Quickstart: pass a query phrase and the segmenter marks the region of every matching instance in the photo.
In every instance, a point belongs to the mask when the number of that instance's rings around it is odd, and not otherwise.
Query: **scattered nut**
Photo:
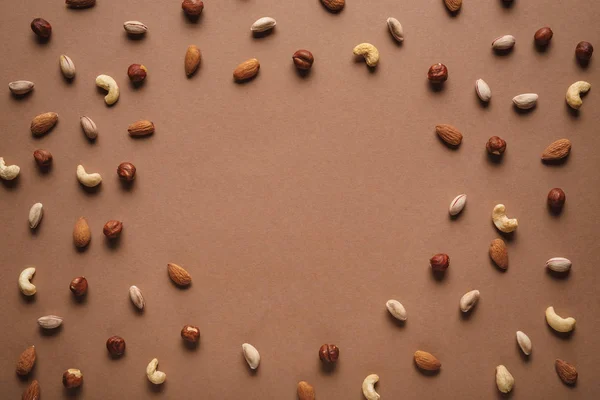
[[[444,0],[444,2],[448,10],[453,13],[457,11],[461,8],[462,4],[462,0]]]
[[[148,30],[147,26],[141,22],[137,21],[126,21],[123,25],[126,32],[131,35],[141,35],[145,34]]]
[[[547,259],[546,266],[547,268],[553,271],[561,273],[568,272],[572,266],[572,262],[568,259],[563,257],[555,257],[548,260]]]
[[[107,349],[111,356],[116,357],[121,356],[125,353],[126,345],[125,340],[119,336],[113,336],[107,339],[106,344]]]
[[[534,93],[526,93],[515,96],[512,100],[516,107],[523,110],[527,110],[532,108],[536,106],[538,98],[538,95]]]
[[[379,400],[380,396],[375,390],[375,385],[379,380],[379,376],[376,374],[372,374],[367,376],[364,380],[362,384],[362,389],[364,397],[368,400]]]
[[[378,63],[380,58],[378,49],[373,45],[369,43],[362,43],[358,45],[353,49],[353,54],[357,56],[362,56],[365,60],[366,64],[370,67],[375,67]]]
[[[570,154],[571,148],[571,142],[567,139],[559,139],[548,146],[541,155],[542,161],[549,162],[555,162],[560,160],[566,157]]]
[[[390,314],[397,319],[401,321],[406,321],[407,319],[407,313],[404,307],[399,301],[393,299],[386,301],[386,306]]]
[[[509,219],[506,215],[506,207],[502,204],[498,204],[493,208],[492,218],[495,225],[497,229],[504,233],[508,233],[512,232],[516,230],[518,226],[518,219]]]
[[[138,309],[143,310],[145,306],[145,301],[141,291],[137,286],[132,286],[129,288],[129,292],[130,298],[132,302]]]
[[[414,360],[416,364],[421,370],[430,371],[438,371],[441,367],[441,363],[436,357],[429,353],[424,351],[416,351],[414,354]]]
[[[69,288],[75,297],[80,298],[86,295],[87,294],[88,286],[88,282],[86,278],[82,276],[81,277],[77,277],[72,280],[69,286]]]
[[[190,17],[197,17],[202,13],[204,6],[203,2],[200,0],[183,0],[182,4],[182,8],[185,14]]]
[[[535,32],[534,37],[535,44],[540,47],[548,45],[553,36],[553,31],[548,27],[543,27],[541,28]]]
[[[448,145],[453,147],[457,147],[461,144],[463,137],[462,133],[458,129],[451,125],[445,124],[438,124],[435,128],[437,135]]]
[[[496,383],[499,391],[503,393],[509,393],[512,389],[514,385],[514,378],[503,364],[496,367]]]
[[[99,185],[102,181],[102,176],[98,173],[94,173],[88,174],[85,169],[82,165],[78,165],[77,170],[77,178],[82,185],[88,187],[95,187]]]
[[[319,350],[319,357],[321,361],[325,363],[330,364],[336,363],[339,357],[339,349],[336,345],[330,344],[323,344]]]
[[[257,33],[265,32],[272,29],[276,26],[276,21],[274,18],[270,17],[262,17],[253,23],[251,27],[251,31]]]
[[[293,54],[292,58],[295,65],[297,69],[302,70],[310,70],[312,66],[314,61],[314,57],[310,51],[306,50],[298,50]]]
[[[28,219],[30,228],[33,229],[37,228],[37,227],[41,221],[43,216],[43,207],[42,203],[36,203],[30,208]]]
[[[430,82],[436,84],[440,84],[444,82],[448,79],[448,69],[444,64],[438,63],[431,66],[428,71],[427,77]]]
[[[167,267],[169,276],[172,281],[179,286],[187,286],[191,284],[192,280],[191,276],[185,269],[178,265],[173,263],[169,263]]]
[[[243,82],[249,80],[253,78],[257,75],[260,68],[260,64],[257,59],[253,58],[246,61],[242,63],[237,66],[233,73],[233,77],[236,82]]]
[[[530,355],[532,350],[532,344],[530,339],[525,333],[521,331],[517,331],[516,334],[517,341],[520,348],[525,355]]]
[[[443,253],[441,253],[434,255],[430,260],[430,265],[433,271],[441,272],[446,271],[449,266],[449,262],[450,260],[448,255]]]
[[[192,76],[197,70],[200,65],[201,61],[201,54],[200,50],[197,46],[193,45],[189,45],[186,51],[184,62],[184,68],[185,72],[188,77]]]
[[[22,352],[17,362],[16,367],[16,373],[21,376],[25,376],[29,374],[33,368],[36,360],[36,355],[35,346],[30,346]]]
[[[124,181],[130,182],[134,180],[136,172],[136,168],[132,163],[128,162],[124,162],[118,165],[117,172],[118,176]]]
[[[25,296],[33,296],[36,292],[36,286],[30,282],[32,278],[36,271],[36,267],[28,267],[23,270],[19,275],[18,284],[21,291]]]
[[[128,128],[128,132],[131,137],[139,137],[148,136],[154,134],[155,130],[155,126],[154,126],[153,122],[146,120],[140,120],[131,124]]]
[[[503,154],[505,152],[506,148],[506,142],[501,138],[497,136],[491,136],[486,145],[486,148],[489,154],[499,156]]]
[[[76,388],[80,386],[83,382],[83,375],[79,369],[69,369],[64,372],[62,380],[64,387],[69,388]]]
[[[115,220],[110,220],[104,225],[103,230],[104,235],[109,239],[113,239],[117,238],[121,234],[123,227],[123,223],[119,221]]]
[[[242,346],[242,348],[243,354],[250,368],[253,370],[257,369],[259,365],[260,361],[260,357],[259,353],[255,347],[250,344],[246,343],[245,342]]]
[[[587,63],[591,58],[593,53],[593,47],[591,43],[584,41],[582,41],[577,44],[575,52],[576,56],[576,57],[579,61],[583,63]]]
[[[156,385],[164,383],[166,379],[166,374],[163,372],[157,370],[158,361],[155,357],[148,365],[146,369],[146,373],[148,380],[152,383]]]
[[[462,296],[459,303],[461,311],[465,313],[469,312],[477,303],[479,300],[480,296],[480,292],[477,290],[473,290],[468,292]]]
[[[321,0],[322,4],[329,10],[333,12],[338,12],[342,10],[344,8],[345,4],[345,0]]]
[[[132,83],[139,83],[143,82],[146,78],[147,74],[147,69],[144,65],[138,64],[131,64],[128,68],[127,74]]]
[[[45,168],[49,167],[52,163],[53,158],[51,153],[48,151],[43,149],[39,149],[34,151],[33,155],[35,160],[37,164],[40,168]]]
[[[91,239],[91,232],[89,226],[85,217],[80,217],[76,222],[73,232],[73,237],[74,243],[76,247],[81,248],[86,247],[90,243]]]
[[[40,388],[39,383],[37,380],[33,380],[31,383],[23,393],[21,399],[24,400],[39,400],[40,398]]]
[[[181,333],[181,337],[186,341],[192,343],[196,343],[199,341],[200,337],[200,332],[198,327],[190,325],[186,325],[182,328]]]
[[[37,321],[40,327],[44,329],[53,329],[57,328],[61,325],[63,320],[62,317],[57,316],[53,315],[49,315],[41,317],[37,319]]]
[[[491,90],[488,84],[482,79],[478,79],[475,83],[476,92],[481,101],[488,103],[491,99]]]
[[[70,79],[74,78],[76,73],[75,66],[71,58],[65,55],[61,55],[59,58],[59,65],[62,73],[65,78]]]
[[[552,306],[547,308],[545,314],[548,325],[556,331],[559,332],[568,332],[572,331],[575,327],[576,321],[573,317],[563,318],[556,314]]]
[[[26,94],[33,90],[34,86],[33,82],[22,80],[18,80],[20,81],[14,81],[9,83],[9,89],[11,93],[18,96]]]
[[[39,37],[43,39],[48,39],[51,35],[52,31],[52,27],[49,22],[42,18],[35,18],[31,23],[31,28],[34,33]]]
[[[502,239],[498,238],[492,241],[490,245],[489,252],[490,257],[494,262],[500,269],[505,270],[508,268],[508,252],[506,244]]]
[[[108,91],[107,95],[104,98],[106,105],[112,105],[118,101],[120,92],[119,93],[119,88],[115,80],[111,77],[107,75],[99,75],[96,79],[96,85],[101,88]]]
[[[14,179],[19,175],[20,171],[20,167],[16,165],[6,165],[3,157],[0,157],[0,178],[4,180],[9,181]]]
[[[386,20],[388,28],[392,36],[397,42],[401,43],[404,41],[404,37],[403,28],[401,24],[396,18],[390,17]]]
[[[86,116],[82,116],[80,119],[80,123],[82,127],[84,133],[88,139],[93,140],[97,138],[98,134],[98,130],[96,125],[92,119]]]
[[[54,112],[48,112],[35,116],[32,121],[30,129],[34,136],[40,136],[50,131],[56,124],[58,120],[58,114]]]
[[[514,47],[516,40],[514,36],[510,35],[505,35],[495,39],[492,43],[492,48],[497,51],[506,51],[511,49]]]
[[[66,0],[65,2],[67,6],[67,7],[77,9],[86,8],[94,6],[96,2],[96,0]]]
[[[454,198],[450,204],[449,209],[449,213],[451,216],[455,216],[459,214],[464,208],[466,204],[467,196],[466,194],[460,194]]]
[[[566,362],[560,359],[555,359],[555,368],[557,373],[559,377],[565,384],[569,385],[573,385],[577,383],[578,374],[576,369],[573,365]]]
[[[304,381],[300,381],[297,385],[297,390],[298,400],[315,400],[315,392],[313,387],[308,383]]]
[[[583,102],[581,98],[581,93],[586,93],[591,89],[591,84],[587,82],[583,81],[578,81],[570,85],[566,93],[566,101],[569,106],[574,109],[577,110],[582,106]]]

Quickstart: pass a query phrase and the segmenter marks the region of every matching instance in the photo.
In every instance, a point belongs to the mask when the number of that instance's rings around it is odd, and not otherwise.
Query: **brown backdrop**
[[[501,1],[466,1],[459,15],[452,17],[440,1],[351,0],[338,16],[327,12],[317,1],[208,1],[199,23],[190,23],[181,12],[179,1],[100,1],[92,10],[66,10],[62,1],[0,1],[1,73],[3,84],[19,79],[35,81],[35,92],[19,101],[6,90],[0,98],[1,157],[23,168],[17,184],[0,186],[2,237],[0,244],[1,346],[0,382],[3,398],[18,398],[28,383],[17,378],[13,366],[22,349],[35,343],[39,358],[32,376],[40,381],[44,400],[68,397],[60,382],[63,370],[80,367],[86,377],[78,397],[89,399],[154,398],[294,399],[297,380],[311,381],[319,399],[362,399],[361,382],[370,372],[381,375],[378,390],[383,399],[458,398],[496,398],[494,367],[504,363],[515,377],[514,398],[590,399],[600,396],[597,361],[600,345],[598,309],[598,161],[600,109],[595,85],[577,115],[563,101],[567,87],[578,79],[600,84],[597,55],[585,70],[574,60],[575,43],[585,39],[599,45],[600,4],[587,0],[560,2],[516,0],[513,8],[503,8]],[[521,225],[509,244],[510,268],[500,273],[488,258],[488,243],[499,235],[491,223],[490,212],[496,203],[505,203],[510,217],[518,217]],[[539,156],[547,144],[564,136],[574,143],[571,157],[561,166],[543,166]],[[545,323],[544,310],[549,306],[578,320],[576,331],[567,339],[556,336]],[[106,107],[93,79],[100,73],[112,75],[121,86],[121,98],[114,107]],[[28,125],[35,115],[51,110],[60,113],[57,128],[41,139],[32,138]],[[237,64],[254,56],[262,62],[259,76],[250,84],[235,85],[230,75]],[[418,348],[434,353],[443,363],[441,374],[431,377],[418,372],[411,357]],[[93,232],[92,243],[84,253],[75,250],[70,233],[78,216],[87,216]],[[435,137],[434,125],[450,122],[463,131],[465,138],[459,150],[450,150]],[[353,46],[366,41],[378,46],[382,61],[373,73],[352,55]],[[17,277],[26,264],[37,265],[35,299],[27,302],[17,289]],[[581,376],[575,389],[561,384],[553,369],[557,356],[576,365]],[[194,42],[204,55],[199,74],[188,80],[182,70],[185,48]],[[430,64],[446,63],[451,75],[442,92],[431,91],[425,76]],[[323,371],[316,352],[322,343],[336,343],[342,352],[334,372]],[[166,263],[182,264],[194,277],[191,289],[179,290],[168,280]],[[74,174],[78,163],[105,178],[97,193],[83,191]],[[311,49],[317,61],[307,77],[296,74],[290,55],[299,48]],[[571,258],[574,269],[565,280],[546,274],[544,262],[555,255]],[[152,138],[132,141],[125,128],[137,119],[152,119],[158,128]],[[546,196],[551,187],[563,187],[568,197],[563,214],[554,218],[546,209]],[[55,27],[50,42],[39,45],[29,27],[33,17],[44,16]],[[496,164],[487,159],[484,144],[494,134],[509,142],[503,162]],[[438,251],[450,254],[451,265],[443,281],[434,280],[427,260]],[[457,303],[462,294],[477,287],[483,298],[470,318],[462,318]],[[120,186],[115,167],[124,160],[136,164],[139,176],[129,191]],[[256,345],[263,359],[257,374],[250,373],[240,352],[243,341]],[[262,15],[275,17],[278,25],[271,36],[252,38],[249,26]],[[91,287],[85,303],[75,303],[68,288],[71,278],[85,274]],[[144,86],[133,89],[125,75],[129,63],[145,63],[150,73]],[[494,55],[489,45],[496,36],[510,33],[517,37],[516,48],[507,56]],[[63,328],[54,335],[43,335],[35,320],[46,313],[64,316]],[[105,242],[101,228],[108,219],[124,220],[123,236],[114,247]],[[510,98],[526,91],[540,94],[537,109],[518,114]],[[195,350],[186,349],[178,334],[185,323],[201,327],[201,345]],[[398,298],[408,310],[409,321],[401,327],[386,314],[385,301]],[[46,148],[54,154],[54,167],[47,175],[39,172],[31,155],[35,148]],[[127,340],[127,354],[120,360],[109,359],[104,340],[118,334]],[[157,390],[146,380],[145,366],[155,356],[168,381]],[[532,36],[544,24],[553,27],[554,38],[547,52],[535,51]],[[121,25],[132,18],[150,26],[144,40],[128,40]],[[57,58],[64,53],[73,58],[78,75],[70,85],[61,76]],[[482,107],[473,90],[476,78],[484,78],[494,91],[490,106]],[[143,289],[148,307],[142,315],[135,312],[127,296],[132,283]],[[80,115],[89,115],[99,127],[99,140],[90,144],[79,128]],[[384,23],[389,15],[398,18],[405,28],[405,44],[396,45]],[[451,199],[464,191],[469,201],[460,218],[451,221],[446,211]],[[524,330],[533,340],[533,355],[525,360],[515,343],[516,330]],[[30,206],[42,201],[46,213],[36,233],[26,223]]]

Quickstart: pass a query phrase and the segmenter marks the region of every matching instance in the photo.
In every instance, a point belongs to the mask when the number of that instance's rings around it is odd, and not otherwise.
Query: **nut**
[[[444,2],[448,10],[452,12],[456,12],[457,11],[461,8],[462,4],[462,0],[444,0]]]
[[[259,33],[268,31],[269,30],[273,29],[276,25],[276,21],[274,18],[270,17],[262,17],[253,23],[251,27],[251,32]]]
[[[455,216],[459,214],[464,208],[466,204],[467,196],[466,194],[460,194],[454,198],[450,204],[449,209],[449,213],[451,216]]]
[[[118,176],[123,180],[129,182],[135,180],[136,168],[132,163],[128,162],[124,162],[118,165],[117,172]]]
[[[155,132],[155,127],[152,121],[145,120],[140,120],[131,124],[128,128],[128,132],[131,137],[141,137],[151,135]]]
[[[97,0],[66,0],[65,2],[67,6],[67,7],[72,8],[78,9],[91,7],[95,5],[96,1]]]
[[[578,374],[576,369],[573,365],[566,362],[560,359],[555,359],[555,368],[557,373],[559,377],[565,384],[569,385],[573,385],[577,382]]]
[[[435,128],[437,135],[447,144],[451,146],[456,147],[460,145],[462,141],[463,137],[462,133],[458,129],[451,125],[445,124],[438,124]]]
[[[86,247],[90,243],[91,239],[91,232],[89,226],[85,217],[80,217],[76,222],[73,232],[73,237],[74,243],[76,247],[81,248]]]
[[[310,70],[312,66],[314,61],[314,57],[310,51],[306,50],[298,50],[293,54],[292,58],[295,65],[297,69],[302,70]]]
[[[333,12],[338,12],[342,10],[344,8],[345,4],[345,0],[321,0],[322,4],[329,10]]]
[[[19,275],[18,284],[21,291],[25,296],[33,296],[36,292],[36,286],[31,283],[30,281],[35,273],[36,271],[35,267],[28,267],[23,270]]]
[[[64,372],[62,380],[64,387],[69,388],[76,388],[80,386],[83,382],[83,375],[79,369],[69,369]]]
[[[37,227],[41,221],[43,216],[43,207],[42,203],[35,203],[31,208],[29,212],[28,219],[30,228],[33,229],[37,228]]]
[[[95,187],[99,185],[102,181],[102,176],[98,173],[94,173],[88,174],[82,165],[78,165],[77,170],[77,178],[81,184],[87,187]]]
[[[541,28],[535,32],[534,37],[535,44],[538,46],[547,46],[552,38],[553,36],[553,31],[548,27],[543,27]]]
[[[40,398],[40,388],[39,383],[37,380],[33,380],[31,384],[28,387],[23,393],[22,396],[22,400],[39,400]]]
[[[194,45],[189,45],[186,51],[184,62],[184,66],[185,72],[188,77],[192,76],[198,68],[201,62],[201,53],[198,47]]]
[[[34,33],[39,37],[45,39],[50,38],[52,31],[52,27],[49,22],[42,18],[35,18],[31,23],[31,28]]]
[[[506,142],[501,138],[497,136],[492,136],[488,141],[486,144],[486,148],[489,154],[498,156],[503,154],[505,152],[506,148]]]
[[[545,314],[548,325],[556,331],[564,333],[572,331],[575,327],[576,321],[573,317],[563,318],[556,314],[552,306],[547,308]]]
[[[48,151],[43,149],[39,149],[34,151],[33,155],[35,160],[37,164],[40,168],[46,168],[50,166],[51,164],[53,159],[52,154]]]
[[[197,17],[202,13],[204,6],[203,2],[200,0],[183,0],[182,4],[182,8],[185,14],[191,17]]]
[[[510,373],[507,368],[503,365],[496,366],[496,383],[499,391],[503,393],[509,393],[512,389],[514,385],[514,377]]]
[[[508,267],[508,252],[506,244],[502,239],[498,238],[492,241],[489,248],[489,253],[490,257],[498,267],[505,271]]]
[[[515,44],[516,40],[514,36],[510,35],[505,35],[495,39],[492,43],[492,48],[497,51],[507,51],[513,48]]]
[[[98,130],[96,125],[92,119],[86,116],[82,116],[80,119],[80,123],[82,127],[84,134],[91,140],[93,140],[97,138],[98,134]]]
[[[498,204],[493,208],[492,218],[495,225],[497,229],[504,233],[508,233],[512,232],[516,230],[518,226],[518,219],[509,219],[506,215],[506,207],[502,204]]]
[[[414,354],[414,360],[416,364],[421,370],[430,371],[438,371],[441,367],[441,363],[436,357],[429,353],[424,351],[416,351]]]
[[[480,292],[477,290],[473,290],[468,292],[462,296],[459,303],[461,311],[465,313],[469,312],[477,303],[479,300],[480,296]]]
[[[242,347],[243,354],[246,361],[251,369],[254,370],[258,368],[260,361],[260,355],[256,348],[250,344],[244,343]]]
[[[449,266],[449,258],[448,254],[441,253],[434,255],[430,260],[430,265],[433,271],[437,271],[441,272],[446,271]]]
[[[548,260],[547,259],[546,266],[547,268],[553,271],[561,273],[564,273],[569,271],[572,265],[572,263],[569,259],[561,257],[555,257]]]
[[[145,301],[141,291],[137,286],[132,286],[129,288],[129,292],[130,298],[132,302],[138,309],[143,310],[145,306]]]
[[[103,74],[96,77],[96,85],[101,88],[108,91],[107,95],[104,98],[106,105],[112,105],[118,101],[119,97],[119,88],[115,80],[111,77]]]
[[[25,376],[29,374],[33,368],[36,360],[36,355],[35,346],[30,346],[22,352],[17,362],[16,367],[16,373],[21,376]]]
[[[123,226],[122,222],[115,220],[111,220],[107,222],[106,223],[103,228],[103,232],[106,237],[110,239],[114,239],[118,237],[121,233],[123,228]]]
[[[236,82],[243,82],[249,80],[253,78],[257,75],[260,68],[260,62],[255,58],[246,61],[242,63],[237,66],[233,73],[233,77]]]
[[[20,167],[16,165],[6,165],[3,157],[0,157],[0,177],[1,179],[9,181],[14,179],[19,175],[20,171]]]
[[[87,294],[88,286],[88,282],[86,278],[82,276],[81,277],[77,277],[72,280],[69,286],[69,288],[74,295],[74,296],[78,298],[82,297]]]
[[[148,380],[152,383],[156,385],[164,383],[166,379],[166,374],[163,372],[157,370],[158,361],[155,357],[148,365],[146,369],[146,373]]]
[[[70,79],[74,78],[76,73],[75,67],[73,61],[68,56],[64,55],[60,55],[59,60],[59,65],[62,73],[65,78]]]
[[[107,349],[111,356],[115,357],[123,355],[126,349],[126,345],[125,340],[121,337],[117,336],[113,336],[107,339],[106,344]]]
[[[18,96],[26,94],[33,90],[34,86],[34,83],[30,81],[20,80],[18,81],[14,81],[9,83],[9,89],[13,94]]]
[[[147,26],[141,22],[137,21],[126,21],[123,25],[126,32],[131,35],[141,35],[145,34],[148,30]]]
[[[532,350],[532,344],[530,339],[525,333],[521,331],[517,331],[516,336],[518,344],[522,351],[525,355],[530,355]]]
[[[438,63],[431,66],[428,71],[427,77],[430,82],[436,84],[440,84],[446,81],[448,77],[448,69],[444,64]]]
[[[386,20],[388,27],[388,28],[392,36],[396,41],[400,43],[404,41],[404,37],[403,28],[401,24],[396,18],[390,17]]]
[[[187,286],[191,284],[192,278],[191,276],[185,269],[178,265],[173,263],[169,263],[167,267],[168,271],[168,274],[170,278],[176,285],[181,286]]]
[[[586,63],[591,59],[593,52],[593,47],[591,43],[584,41],[577,43],[577,45],[575,51],[576,57],[580,62],[584,62]]]
[[[578,81],[570,85],[566,93],[566,100],[568,105],[573,109],[578,110],[582,106],[583,102],[581,98],[581,93],[586,93],[591,89],[591,84],[587,82],[583,81]]]
[[[372,374],[367,376],[364,380],[362,384],[362,389],[364,397],[368,400],[379,400],[380,396],[375,390],[374,386],[379,380],[379,376],[376,374]]]
[[[58,114],[54,112],[48,112],[35,116],[32,121],[30,129],[34,136],[39,136],[44,134],[51,130],[56,124],[58,120]]]
[[[478,79],[475,83],[476,92],[481,101],[485,102],[489,102],[491,98],[491,90],[488,84],[482,79]]]
[[[548,146],[541,155],[542,161],[550,162],[554,162],[562,159],[566,157],[570,154],[571,148],[571,142],[567,139],[559,139]]]
[[[198,327],[190,325],[186,325],[182,328],[181,333],[181,337],[186,341],[192,343],[196,343],[199,341],[200,337],[200,332]]]
[[[548,205],[551,210],[555,213],[559,213],[562,209],[566,200],[566,194],[562,189],[558,188],[552,188],[548,194],[547,199]]]
[[[375,67],[378,63],[380,58],[378,49],[373,45],[369,43],[362,43],[358,45],[353,49],[353,55],[360,56],[364,57],[366,64],[370,67]]]
[[[407,319],[407,313],[404,307],[399,301],[392,299],[391,299],[386,302],[386,306],[390,314],[397,319],[401,321],[406,321]]]
[[[138,64],[133,64],[128,67],[128,69],[127,73],[130,80],[134,83],[139,83],[145,80],[145,79],[147,75],[147,69],[144,65]]]
[[[297,390],[298,400],[315,400],[315,392],[313,387],[308,383],[304,381],[300,381],[297,385]]]
[[[49,315],[41,317],[40,316],[37,321],[40,327],[44,329],[53,329],[57,328],[61,325],[63,320],[62,317],[61,317],[54,315]]]
[[[339,357],[339,349],[336,345],[330,344],[323,344],[319,350],[319,357],[321,361],[325,363],[330,364],[336,363]]]
[[[536,106],[538,98],[538,95],[534,93],[526,93],[515,96],[512,100],[516,107],[523,110],[527,110],[532,108]]]

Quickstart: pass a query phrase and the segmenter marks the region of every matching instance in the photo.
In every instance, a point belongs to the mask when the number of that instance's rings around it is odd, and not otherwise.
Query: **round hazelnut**
[[[430,260],[430,265],[433,271],[446,271],[449,266],[449,257],[447,254],[441,253],[433,256]]]
[[[34,33],[39,37],[45,39],[49,38],[51,36],[52,30],[51,24],[43,18],[35,18],[31,23],[31,28]]]
[[[197,17],[202,13],[204,5],[202,1],[200,0],[183,0],[182,4],[182,8],[185,14],[191,17]]]
[[[116,238],[120,235],[123,228],[123,226],[122,222],[115,220],[110,220],[104,225],[103,232],[106,237],[110,239],[112,239]]]
[[[192,343],[197,343],[199,340],[200,336],[200,332],[198,327],[190,325],[186,325],[182,328],[181,333],[181,337],[186,341]]]
[[[133,181],[135,178],[136,171],[136,167],[131,163],[127,162],[123,162],[118,166],[117,173],[122,180],[127,181]]]
[[[50,166],[52,162],[53,158],[51,153],[48,151],[43,149],[39,149],[34,151],[33,155],[36,162],[38,166],[42,168],[46,168]]]
[[[139,83],[145,80],[145,79],[147,75],[147,68],[144,66],[140,64],[133,64],[129,66],[127,73],[130,80],[134,83]]]
[[[559,188],[553,188],[548,194],[547,199],[549,208],[555,213],[559,213],[562,209],[566,200],[566,196],[564,191]]]
[[[84,296],[87,292],[88,288],[88,283],[86,278],[82,276],[81,277],[77,277],[72,280],[69,287],[72,292],[76,297],[80,297]]]
[[[446,81],[448,77],[448,72],[447,68],[444,64],[439,63],[432,65],[429,69],[427,77],[429,81],[433,83],[441,83]]]
[[[505,152],[506,146],[506,142],[501,138],[497,136],[491,136],[486,145],[486,148],[489,154],[496,155],[501,155]]]
[[[106,346],[109,353],[113,356],[120,356],[124,354],[126,346],[125,341],[122,337],[116,336],[111,336],[113,337],[108,338],[106,342]]]
[[[536,45],[541,46],[547,46],[552,38],[553,36],[553,31],[548,27],[543,27],[536,31],[534,35],[534,40]]]
[[[591,43],[584,41],[582,41],[577,44],[575,52],[576,54],[577,59],[582,62],[587,62],[591,59],[593,51],[593,47]]]
[[[330,364],[336,363],[339,357],[339,348],[332,344],[323,344],[319,350],[319,357],[322,362]]]
[[[83,375],[79,369],[69,369],[64,372],[62,380],[63,384],[66,388],[76,388],[80,386],[83,382]]]
[[[306,50],[297,50],[293,55],[293,61],[296,67],[300,70],[310,70],[314,61],[314,57],[310,51]]]

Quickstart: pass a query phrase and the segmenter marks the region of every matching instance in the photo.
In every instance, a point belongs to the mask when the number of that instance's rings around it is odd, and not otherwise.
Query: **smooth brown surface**
[[[600,352],[598,215],[600,127],[600,61],[594,56],[586,69],[579,66],[573,52],[578,41],[598,42],[599,3],[586,0],[559,2],[516,0],[510,9],[499,1],[467,1],[454,17],[441,2],[349,0],[341,13],[330,14],[319,1],[208,1],[197,24],[183,14],[180,1],[98,1],[93,9],[68,10],[62,1],[1,1],[0,5],[3,94],[0,98],[0,156],[22,168],[18,181],[0,184],[2,240],[0,244],[0,349],[0,398],[16,399],[34,378],[40,381],[43,400],[71,398],[60,382],[66,368],[79,368],[86,377],[77,399],[295,399],[298,380],[313,384],[318,399],[362,400],[361,383],[368,374],[378,373],[381,399],[500,399],[494,380],[495,366],[505,364],[516,380],[513,399],[599,399],[598,356]],[[511,264],[505,273],[498,270],[487,255],[490,241],[499,235],[490,218],[496,203],[505,203],[509,217],[519,218],[519,229],[507,241]],[[539,158],[547,144],[564,137],[572,141],[573,149],[565,164],[544,166]],[[578,325],[571,337],[559,337],[545,324],[544,311],[551,304],[561,316],[575,316]],[[108,108],[93,81],[99,73],[114,76],[122,91],[118,103]],[[593,83],[579,113],[571,112],[564,99],[567,87],[579,79]],[[59,113],[59,124],[45,137],[34,138],[28,128],[33,117],[48,110]],[[39,357],[28,381],[20,380],[14,372],[18,354],[33,343]],[[262,63],[258,77],[245,84],[234,84],[231,73],[240,62],[255,57]],[[443,365],[439,375],[427,376],[418,371],[412,358],[416,349],[433,353]],[[449,149],[435,135],[435,124],[453,124],[465,135],[460,149]],[[378,46],[382,60],[372,72],[351,51],[364,41]],[[83,252],[73,247],[72,230],[78,217],[87,217],[93,240]],[[553,369],[556,357],[570,361],[580,373],[576,387],[564,386]],[[17,286],[18,273],[28,264],[36,265],[34,299],[24,299]],[[189,80],[182,67],[185,50],[192,43],[202,49],[203,65]],[[189,289],[179,289],[169,280],[166,265],[170,262],[184,266],[195,278]],[[300,47],[310,49],[316,60],[309,74],[300,76],[289,56]],[[563,280],[546,272],[545,261],[558,255],[573,260],[572,272]],[[86,191],[75,178],[79,163],[104,177],[98,190]],[[433,91],[426,77],[429,66],[440,61],[450,69],[442,91]],[[322,368],[317,351],[324,342],[339,346],[341,357],[333,370]],[[549,214],[546,195],[553,186],[563,188],[568,199],[560,216]],[[156,134],[138,140],[128,136],[127,125],[142,118],[155,122]],[[51,22],[54,32],[47,43],[39,43],[28,24],[38,15]],[[507,150],[498,164],[489,159],[484,144],[494,134],[507,140]],[[448,253],[453,262],[440,281],[432,275],[428,261],[435,253]],[[249,25],[262,16],[276,17],[277,27],[267,37],[252,37]],[[510,99],[526,91],[540,94],[537,107],[527,113],[515,110]],[[481,291],[481,300],[471,314],[462,317],[458,299],[471,288]],[[504,34],[514,34],[518,43],[508,55],[493,54],[491,40]],[[84,301],[76,302],[68,288],[72,278],[84,274],[91,285]],[[156,356],[167,382],[157,389],[146,380],[145,367]],[[21,100],[11,96],[6,84],[19,79],[35,81],[35,90]],[[35,319],[49,313],[64,317],[63,327],[51,333],[40,332]],[[259,369],[251,373],[241,353],[244,341],[253,344],[262,355]],[[384,306],[390,297],[401,301],[409,313],[406,324],[396,323]],[[149,68],[145,84],[136,88],[128,82],[127,67],[136,62]],[[104,344],[114,334],[128,340],[125,356],[112,360]],[[189,348],[179,335],[184,324],[197,325],[203,333],[198,347]],[[546,24],[555,34],[545,53],[536,50],[532,34]],[[55,159],[49,172],[39,171],[31,154],[39,147],[51,151]],[[121,25],[132,18],[150,27],[142,40],[128,38]],[[113,218],[127,226],[117,242],[104,239],[102,225]],[[34,202],[44,203],[44,219],[35,232],[29,229],[26,215]],[[138,167],[133,184],[122,186],[115,169],[125,160]],[[81,115],[89,115],[98,125],[99,139],[90,143],[78,123]],[[59,54],[71,56],[78,73],[71,83],[61,77]],[[404,25],[405,43],[397,46],[385,23],[391,15]],[[488,107],[479,102],[473,85],[479,77],[490,85],[493,95]],[[468,193],[467,207],[456,219],[449,218],[448,205],[459,193]],[[530,358],[522,357],[514,335],[520,329],[534,342]],[[147,308],[139,313],[127,296],[131,284],[143,290]]]

